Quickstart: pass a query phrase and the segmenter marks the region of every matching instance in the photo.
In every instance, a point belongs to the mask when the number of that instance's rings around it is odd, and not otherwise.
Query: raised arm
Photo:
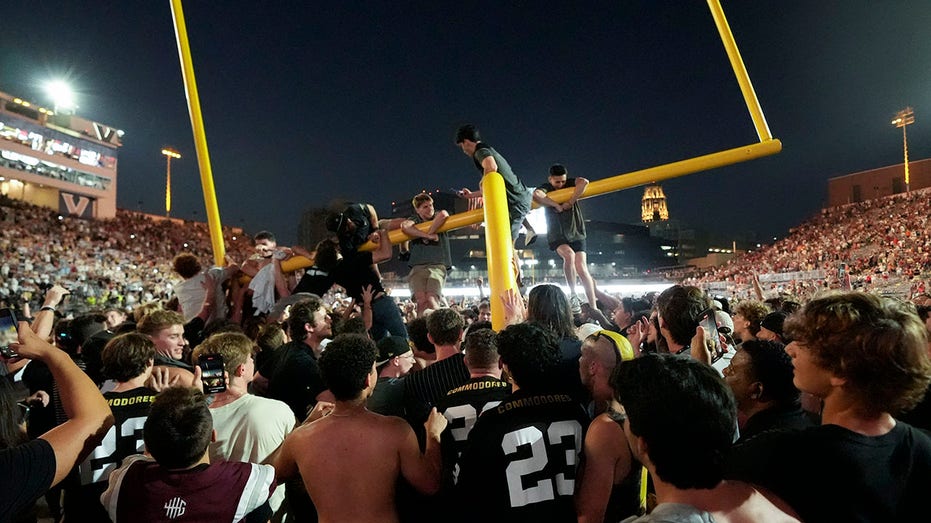
[[[48,339],[52,332],[54,325],[55,309],[61,302],[66,295],[71,293],[66,289],[59,285],[55,285],[46,292],[42,306],[35,316],[31,326],[32,330],[42,339]]]
[[[93,382],[71,359],[66,353],[54,347],[43,340],[31,330],[26,322],[19,322],[19,343],[11,346],[22,357],[43,361],[48,367],[60,391],[60,397],[68,420],[39,437],[46,440],[54,450],[56,462],[56,470],[52,485],[59,483],[100,441],[113,424],[113,417],[109,406]]]

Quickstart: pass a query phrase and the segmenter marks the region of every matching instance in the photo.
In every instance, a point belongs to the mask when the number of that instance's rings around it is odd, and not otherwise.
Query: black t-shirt
[[[460,507],[481,502],[483,522],[510,522],[518,521],[551,522],[575,521],[573,500],[576,473],[580,458],[584,436],[589,420],[584,410],[570,395],[561,393],[536,393],[520,389],[498,405],[480,416],[469,434],[466,447],[461,457],[457,488]]]
[[[287,403],[300,423],[307,417],[309,409],[316,405],[316,397],[327,388],[323,381],[321,373],[312,349],[301,340],[294,340],[276,349],[276,354],[277,365],[269,377],[268,397]]]
[[[484,376],[471,379],[464,384],[451,390],[436,402],[437,410],[447,418],[448,424],[442,435],[441,444],[443,459],[443,478],[445,486],[452,487],[458,475],[458,459],[465,446],[468,435],[480,415],[487,410],[495,407],[511,393],[511,385],[505,381],[489,376]]]
[[[300,293],[310,293],[319,296],[325,295],[333,284],[333,278],[326,272],[316,267],[312,267],[305,270],[305,272],[298,283],[292,291],[292,295]]]
[[[865,436],[836,425],[824,425],[798,432],[767,432],[735,447],[729,459],[728,477],[739,479],[766,487],[796,510],[802,520],[808,522],[868,522],[921,521],[928,517],[927,497],[931,486],[931,436],[902,422],[898,422],[888,434],[875,437]]]
[[[346,290],[347,295],[361,303],[362,298],[362,289],[368,285],[372,285],[373,295],[385,291],[373,264],[372,252],[355,252],[348,255],[344,252],[344,258],[329,272],[334,282]]]
[[[436,362],[424,369],[408,374],[405,379],[405,389],[404,394],[406,415],[415,432],[423,430],[421,426],[428,416],[431,408],[449,391],[463,384],[469,380],[470,374],[464,362],[464,356],[461,352]]]
[[[0,500],[0,521],[8,521],[22,509],[29,506],[50,487],[56,471],[56,460],[53,449],[49,443],[42,439],[37,439],[16,447],[0,450]]]
[[[367,207],[363,204],[356,203],[348,206],[343,212],[344,218],[352,222],[355,226],[355,230],[351,232],[341,233],[338,235],[340,248],[344,255],[354,252],[363,244],[367,241],[368,237],[373,231],[373,227]]]
[[[109,523],[110,519],[100,500],[100,496],[106,489],[110,473],[117,468],[125,457],[144,452],[143,427],[157,392],[145,387],[139,387],[125,392],[108,392],[103,395],[113,413],[115,421],[102,441],[83,462],[75,468],[65,482],[64,512],[67,519],[85,522]]]

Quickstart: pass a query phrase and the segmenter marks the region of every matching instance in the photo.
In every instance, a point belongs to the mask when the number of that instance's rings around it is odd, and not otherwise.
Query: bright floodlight
[[[46,84],[46,90],[54,105],[55,111],[75,109],[74,94],[69,85],[61,80],[57,81],[52,81]]]

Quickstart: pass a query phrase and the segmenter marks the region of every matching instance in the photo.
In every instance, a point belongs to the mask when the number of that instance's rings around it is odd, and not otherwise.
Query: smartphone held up
[[[213,394],[226,391],[226,386],[224,374],[224,361],[221,355],[203,355],[199,357],[197,364],[201,370],[203,389],[204,394]]]
[[[18,331],[16,318],[12,310],[4,308],[0,310],[0,355],[6,358],[13,358],[19,355],[9,346],[18,342]]]

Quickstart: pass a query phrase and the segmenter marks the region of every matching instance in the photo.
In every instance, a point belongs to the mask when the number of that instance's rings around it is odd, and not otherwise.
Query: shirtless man
[[[320,366],[326,383],[336,399],[334,408],[328,416],[298,428],[287,437],[274,461],[279,481],[292,477],[299,473],[316,508],[321,523],[336,521],[371,522],[399,522],[395,501],[395,485],[399,476],[403,476],[414,488],[425,494],[433,494],[439,489],[441,469],[440,436],[447,424],[446,419],[433,409],[425,425],[427,436],[426,451],[421,455],[414,432],[406,422],[399,418],[382,416],[368,411],[364,406],[377,381],[375,344],[365,336],[354,334],[336,336],[320,359]]]

